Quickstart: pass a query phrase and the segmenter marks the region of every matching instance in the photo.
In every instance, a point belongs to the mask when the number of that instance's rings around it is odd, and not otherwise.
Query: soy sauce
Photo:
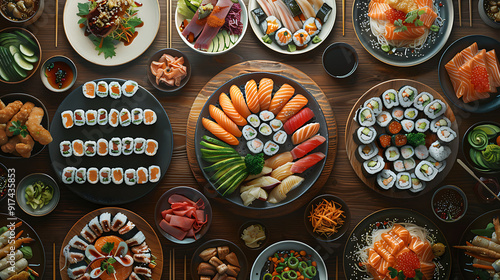
[[[324,67],[328,74],[334,77],[338,78],[342,78],[346,77],[350,75],[354,72],[357,67],[358,63],[357,59],[357,55],[352,47],[346,44],[342,43],[336,43],[329,46],[325,51],[323,55],[323,63]]]

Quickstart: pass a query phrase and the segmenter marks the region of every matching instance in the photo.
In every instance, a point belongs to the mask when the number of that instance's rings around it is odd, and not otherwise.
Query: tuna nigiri
[[[257,113],[260,112],[260,106],[259,102],[257,85],[255,81],[254,80],[250,80],[246,83],[245,87],[245,91],[247,104],[249,108],[253,113]]]
[[[294,160],[300,158],[301,158],[307,154],[326,141],[326,138],[320,135],[316,135],[303,143],[295,147],[291,152]]]
[[[247,123],[246,119],[241,116],[236,109],[230,99],[225,93],[221,93],[219,97],[219,102],[223,110],[229,118],[237,124],[237,125],[242,126],[246,125]]]
[[[259,84],[258,93],[257,94],[259,99],[260,109],[261,111],[266,110],[268,110],[270,105],[272,94],[273,87],[274,83],[272,79],[266,78],[264,78],[260,80]]]
[[[300,111],[295,115],[288,120],[286,122],[283,126],[283,128],[287,134],[291,134],[306,123],[306,122],[310,120],[314,117],[314,113],[313,112],[310,108],[306,107]]]
[[[295,89],[289,85],[287,84],[283,84],[279,90],[275,93],[272,99],[269,107],[269,111],[271,112],[275,115],[277,115],[293,95],[295,93]]]
[[[246,119],[251,113],[248,107],[241,91],[236,85],[232,85],[230,88],[230,97],[232,102],[238,113]]]
[[[225,113],[217,107],[213,105],[209,105],[209,111],[210,115],[217,123],[218,124],[227,131],[236,137],[240,137],[242,136],[242,132],[240,131],[238,127],[231,119],[227,117]]]
[[[292,136],[292,141],[294,145],[300,144],[301,143],[318,133],[320,127],[320,123],[311,123],[296,131]]]
[[[208,119],[204,118],[203,117],[202,122],[203,126],[212,133],[216,137],[230,145],[238,145],[239,141],[231,134],[221,127],[221,126],[214,122]]]
[[[290,171],[295,174],[304,172],[304,171],[313,166],[325,158],[324,154],[320,152],[318,152],[309,155],[293,163],[293,164]]]
[[[281,120],[279,121],[285,122],[290,118],[296,114],[308,103],[308,99],[302,95],[298,94],[288,102],[279,113],[276,117],[276,119]]]

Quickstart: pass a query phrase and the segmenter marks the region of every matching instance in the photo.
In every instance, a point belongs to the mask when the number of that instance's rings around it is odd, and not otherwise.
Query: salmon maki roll
[[[97,123],[97,111],[95,110],[87,110],[85,113],[86,124],[90,126],[96,125]]]
[[[146,142],[146,146],[145,151],[146,155],[150,156],[154,156],[157,152],[158,148],[158,143],[156,140],[152,139],[148,139]]]
[[[99,180],[101,184],[107,184],[111,183],[111,169],[108,167],[104,167],[99,170]]]
[[[106,156],[108,153],[108,141],[106,139],[102,138],[97,141],[97,154],[100,156]]]
[[[230,145],[238,145],[239,143],[238,139],[228,132],[226,130],[216,123],[206,118],[203,118],[202,121],[203,126],[215,136],[226,143]]]
[[[71,184],[73,183],[75,178],[76,168],[74,167],[65,167],[62,172],[62,181],[66,184]]]
[[[290,118],[296,114],[308,103],[308,99],[302,95],[298,94],[283,107],[276,117],[276,119],[281,120],[279,121],[285,122]]]
[[[148,182],[148,171],[147,169],[143,167],[139,167],[137,170],[136,174],[137,180],[137,184],[144,184]]]
[[[86,168],[82,167],[80,168],[78,168],[75,174],[75,182],[79,184],[82,184],[86,182]]]
[[[131,117],[129,109],[123,108],[120,112],[119,122],[121,126],[125,127],[131,124]]]
[[[121,184],[123,181],[123,169],[119,167],[117,168],[112,168],[111,172],[112,178],[112,182],[115,184]]]
[[[257,85],[255,81],[253,80],[249,80],[245,85],[246,102],[251,112],[256,113],[260,112],[260,106],[259,102]]]
[[[275,115],[277,115],[295,93],[295,89],[289,85],[287,84],[283,84],[279,90],[275,93],[272,99],[269,107],[269,111],[273,113]]]
[[[73,155],[76,156],[80,157],[84,155],[84,142],[81,140],[76,139],[78,140],[72,140],[72,145]]]
[[[62,156],[65,157],[69,157],[73,154],[71,145],[72,146],[70,141],[64,141],[60,142],[60,151]]]
[[[158,182],[160,178],[161,174],[160,169],[160,167],[156,165],[152,165],[151,167],[150,165],[148,169],[149,173],[149,181],[153,183]]]
[[[268,110],[271,102],[272,93],[274,84],[273,80],[268,78],[264,78],[260,80],[259,85],[258,91],[257,96],[258,94],[259,100],[260,110]]]
[[[247,123],[246,119],[241,116],[236,109],[230,99],[225,93],[221,93],[219,97],[219,102],[223,110],[230,119],[235,123],[240,126],[243,126],[247,124]]]
[[[62,125],[63,123],[64,128],[68,129],[72,127],[73,127],[74,123],[73,116],[73,112],[68,110],[61,113]]]
[[[97,112],[98,119],[97,121],[99,125],[106,125],[108,122],[108,113],[106,109],[102,108],[99,108]]]
[[[85,155],[91,157],[95,156],[96,152],[96,145],[97,145],[95,141],[93,141],[89,140],[84,143],[85,151]]]
[[[114,81],[109,84],[109,95],[114,99],[118,99],[121,97],[122,93],[121,87],[119,83]]]
[[[213,105],[209,105],[209,112],[211,117],[223,128],[230,133],[236,137],[241,137],[242,133],[239,129],[237,125],[221,110],[217,107]]]
[[[156,123],[157,119],[157,115],[156,114],[153,110],[149,109],[145,109],[144,112],[144,116],[143,120],[145,125],[151,125],[155,123]]]
[[[301,143],[307,140],[318,133],[320,127],[320,123],[311,123],[296,131],[292,136],[292,141],[294,145],[296,145]]]
[[[81,126],[85,125],[86,122],[85,117],[85,111],[81,109],[78,109],[74,111],[74,124],[77,126]]]
[[[131,186],[136,184],[136,171],[133,169],[127,169],[126,171],[125,169],[125,174],[124,178],[126,185],[127,185]]]
[[[98,183],[99,179],[99,172],[97,168],[93,167],[87,170],[87,181],[92,184],[94,184]]]
[[[108,95],[109,88],[108,84],[104,81],[99,81],[97,84],[97,92],[96,90],[97,96],[98,96],[102,98],[107,97]]]
[[[113,108],[114,109],[111,109],[109,113],[109,117],[108,122],[109,120],[109,125],[113,127],[117,127],[119,124],[119,115],[120,115],[119,111]]]
[[[146,143],[146,139],[138,137],[140,138],[134,138],[134,153],[137,154],[143,154],[145,151]]]
[[[131,110],[132,118],[132,123],[136,125],[140,125],[143,121],[144,115],[143,117],[144,113],[143,110],[140,108],[135,108]]]
[[[238,86],[234,85],[233,84],[230,88],[230,97],[232,102],[239,114],[245,118],[246,119],[251,113],[248,107],[241,91]]]
[[[113,156],[117,156],[121,155],[122,146],[121,139],[117,137],[113,137],[109,142],[108,146],[109,152],[108,150],[109,155]]]
[[[125,155],[129,155],[133,153],[134,149],[133,142],[134,144],[134,139],[130,137],[126,137],[122,139],[122,154]]]
[[[91,81],[85,83],[82,88],[83,94],[86,98],[90,98],[91,99],[95,98],[96,94],[96,88],[97,86],[95,82]]]

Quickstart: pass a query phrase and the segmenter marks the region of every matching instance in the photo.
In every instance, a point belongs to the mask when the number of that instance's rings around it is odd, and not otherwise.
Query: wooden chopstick
[[[169,254],[169,280],[172,280],[172,252],[170,249]]]
[[[342,33],[344,37],[345,35],[345,0],[342,0],[342,21],[343,29]]]
[[[171,48],[171,1],[173,0],[167,0],[167,48]]]
[[[479,179],[470,168],[466,165],[465,164],[461,159],[457,159],[457,161],[470,175],[474,178],[487,190],[498,200],[500,201],[500,199],[498,196],[498,194],[496,194]]]
[[[470,27],[472,27],[472,0],[469,0],[469,13],[470,23]]]
[[[461,4],[461,0],[458,0],[458,4],[459,16],[459,26],[462,26],[462,15]]]
[[[334,279],[338,280],[338,256],[336,256],[336,278]]]
[[[55,14],[56,12],[55,19],[55,46],[57,49],[58,43],[58,0],[56,0],[55,3]]]
[[[183,276],[184,280],[187,280],[187,276],[186,263],[186,255],[184,255],[184,272]]]
[[[56,256],[55,243],[53,243],[53,280],[56,280]],[[57,42],[56,40],[56,44],[57,46]]]
[[[175,248],[173,248],[172,257],[172,276],[173,276],[172,280],[175,280]]]

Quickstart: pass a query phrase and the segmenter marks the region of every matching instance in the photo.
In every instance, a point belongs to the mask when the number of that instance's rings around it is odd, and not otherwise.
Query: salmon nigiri
[[[271,102],[272,92],[274,83],[272,79],[266,78],[262,78],[259,83],[258,93],[257,94],[259,99],[260,109],[261,111],[266,110],[268,110],[269,107]]]
[[[292,141],[294,145],[296,145],[301,143],[307,140],[313,136],[318,133],[320,127],[320,123],[311,123],[305,126],[304,126],[295,132],[292,136]]]
[[[239,142],[236,137],[235,137],[219,125],[216,123],[208,119],[204,118],[203,117],[202,122],[203,126],[212,133],[216,137],[230,145],[234,145],[234,146],[239,144]]]
[[[257,85],[255,81],[254,80],[250,80],[246,83],[245,87],[245,91],[247,104],[250,110],[254,113],[259,113],[260,111],[260,106],[259,102]]]
[[[279,90],[275,93],[272,99],[269,107],[269,111],[276,115],[280,112],[283,107],[284,107],[295,92],[294,88],[287,84],[283,84]]]
[[[213,105],[209,105],[209,112],[211,117],[223,128],[230,133],[236,137],[240,137],[242,136],[242,132],[240,131],[238,127],[231,119],[227,117],[225,113],[217,107]]]
[[[221,93],[219,97],[219,102],[223,110],[229,118],[237,124],[237,125],[242,126],[246,125],[247,123],[246,119],[241,116],[236,109],[230,99],[225,93]]]
[[[246,119],[251,113],[248,107],[241,91],[236,85],[232,85],[230,88],[230,97],[232,102],[238,113]]]
[[[296,114],[308,103],[308,99],[302,95],[298,94],[286,104],[278,114],[275,119],[281,120],[279,121],[285,122],[290,118]]]

